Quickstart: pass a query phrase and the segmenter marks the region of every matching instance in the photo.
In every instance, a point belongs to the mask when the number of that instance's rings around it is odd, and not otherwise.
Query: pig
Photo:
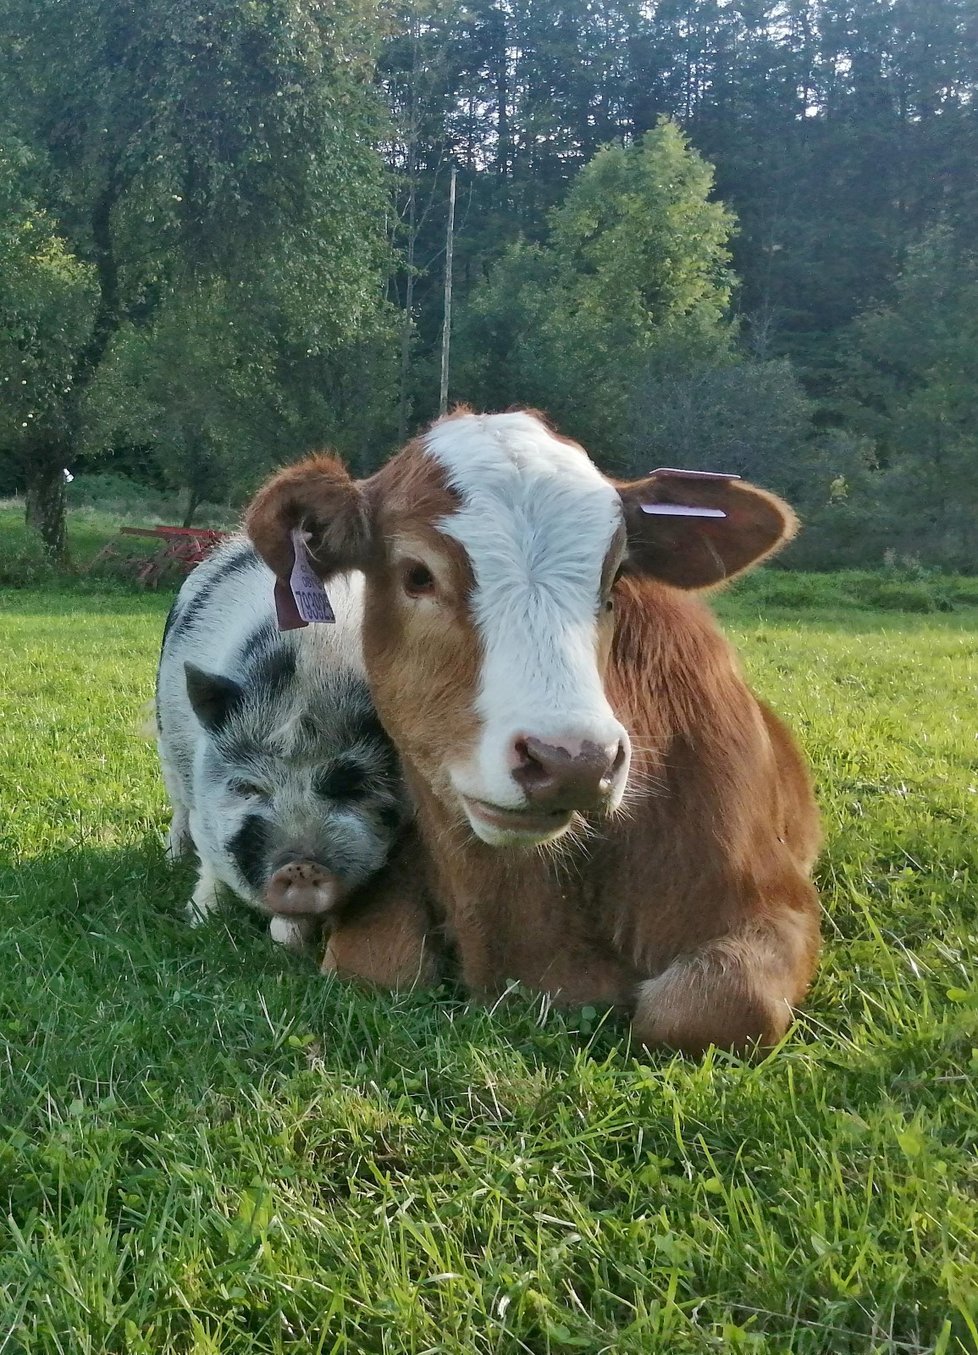
[[[167,854],[174,860],[195,849],[200,872],[187,912],[195,926],[215,908],[222,884],[268,918],[273,939],[299,950],[314,942],[324,924],[354,890],[380,870],[411,815],[396,754],[377,717],[365,679],[360,638],[363,578],[357,571],[332,581],[329,595],[337,621],[283,632],[277,626],[273,575],[244,536],[227,540],[186,578],[165,624],[156,686],[156,732],[164,782],[173,808]]]

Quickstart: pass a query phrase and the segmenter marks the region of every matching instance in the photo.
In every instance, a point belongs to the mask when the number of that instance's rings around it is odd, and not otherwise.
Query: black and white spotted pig
[[[167,620],[158,674],[156,708],[158,742],[164,778],[173,808],[168,851],[174,858],[195,847],[201,870],[187,913],[197,923],[214,907],[221,883],[269,917],[273,938],[295,947],[312,938],[324,917],[382,866],[409,812],[396,755],[376,716],[363,673],[360,640],[362,576],[356,573],[333,581],[329,593],[337,621],[280,633],[273,600],[274,577],[244,537],[226,542],[185,580]]]

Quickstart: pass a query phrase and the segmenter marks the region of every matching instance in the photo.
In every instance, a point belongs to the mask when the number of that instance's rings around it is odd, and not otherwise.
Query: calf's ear
[[[705,476],[669,471],[655,472],[641,480],[618,485],[627,531],[626,572],[645,574],[683,589],[709,588],[732,578],[774,553],[794,536],[799,523],[790,507],[779,498],[733,477]]]
[[[371,531],[367,499],[340,461],[327,456],[315,456],[279,471],[261,487],[246,512],[245,527],[258,552],[279,578],[288,579],[295,561],[291,533],[298,528],[307,534],[307,550],[312,567],[324,581],[337,573],[365,567],[369,555]]]

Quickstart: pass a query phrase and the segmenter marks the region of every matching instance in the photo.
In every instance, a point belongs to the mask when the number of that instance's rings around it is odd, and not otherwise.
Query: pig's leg
[[[194,927],[201,925],[218,906],[218,878],[205,863],[202,862],[198,881],[186,910],[188,922]]]
[[[304,953],[316,940],[321,930],[322,922],[320,918],[312,917],[291,918],[282,916],[273,916],[269,924],[269,934],[272,940],[297,953]]]
[[[167,746],[161,735],[157,737],[163,780],[172,808],[171,822],[167,838],[166,857],[173,863],[189,853],[193,845],[193,838],[190,826],[190,814],[186,799],[191,790],[187,776],[181,774],[180,764],[168,754]]]
[[[182,803],[174,801],[172,818],[167,840],[166,856],[169,861],[175,862],[188,854],[193,844],[189,823],[189,812]]]

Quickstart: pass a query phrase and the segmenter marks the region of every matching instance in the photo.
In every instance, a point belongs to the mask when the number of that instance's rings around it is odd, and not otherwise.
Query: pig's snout
[[[265,890],[265,902],[270,912],[279,915],[318,915],[327,912],[339,902],[343,891],[340,879],[318,863],[310,861],[294,861],[278,869],[269,880]]]

